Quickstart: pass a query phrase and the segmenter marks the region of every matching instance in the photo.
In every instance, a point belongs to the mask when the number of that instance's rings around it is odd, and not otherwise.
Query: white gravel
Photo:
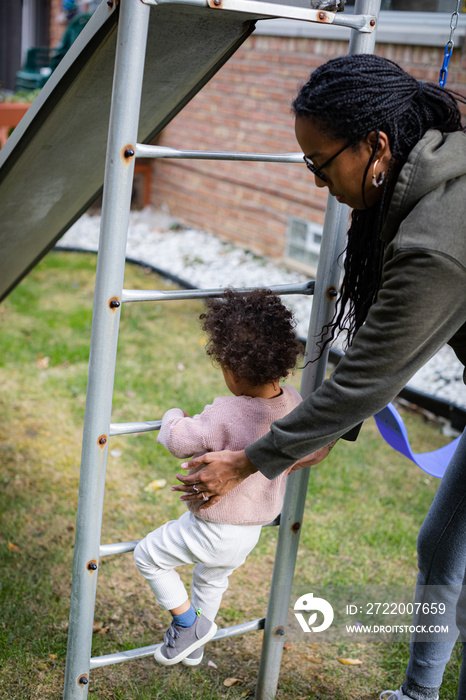
[[[287,269],[263,257],[259,257],[232,244],[226,243],[211,234],[192,229],[171,229],[177,222],[164,212],[147,208],[141,211],[131,211],[128,235],[127,253],[128,257],[174,274],[196,286],[204,288],[255,286],[266,286],[303,281],[307,279],[303,274]],[[466,393],[462,378],[463,368],[451,349],[445,346],[419,371],[415,374],[408,386],[449,401],[460,406],[466,407]],[[101,216],[85,214],[74,224],[59,242],[59,246],[89,250],[97,250]],[[296,296],[287,296],[283,299],[292,309],[298,322],[298,334],[306,337],[312,297]]]

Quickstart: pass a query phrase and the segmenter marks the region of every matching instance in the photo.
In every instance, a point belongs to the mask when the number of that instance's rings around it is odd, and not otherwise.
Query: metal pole
[[[64,700],[87,699],[88,689],[93,622],[99,553],[114,375],[125,261],[126,243],[134,166],[134,157],[130,155],[136,143],[150,8],[137,0],[121,0],[107,150],[101,225],[97,266],[87,392],[82,449],[82,455],[71,600],[68,645],[64,692]]]
[[[348,54],[374,53],[374,51],[376,40],[376,30],[371,34],[361,33],[352,29],[349,46]],[[354,13],[356,14],[365,13],[369,15],[373,15],[376,19],[376,29],[379,19],[381,0],[355,0]]]
[[[289,476],[282,512],[266,620],[261,657],[255,696],[256,700],[273,700],[276,694],[295,567],[310,469],[303,469]],[[344,247],[348,220],[349,209],[329,195],[325,219],[307,342],[307,360],[316,356],[315,345],[321,334],[322,328],[332,319],[335,299],[332,295],[333,289],[338,289],[340,273],[337,260]],[[324,380],[327,358],[326,352],[318,361],[307,365],[303,373],[300,393],[305,397],[319,386]],[[372,53],[375,45],[375,34],[360,34],[353,29],[348,53]],[[355,13],[373,14],[378,17],[380,0],[356,0]]]
[[[287,481],[287,486],[281,518],[270,594],[266,619],[256,694],[256,700],[269,700],[274,699],[277,687],[293,579],[310,469],[303,469],[290,475]],[[322,327],[332,318],[335,299],[331,292],[339,286],[340,269],[337,263],[338,257],[343,250],[348,218],[348,207],[339,204],[333,197],[329,196],[328,200],[316,279],[316,285],[308,333],[306,360],[312,359],[316,355],[315,344],[320,335]],[[304,369],[301,384],[301,395],[306,396],[321,384],[324,378],[328,352],[316,361],[307,365]]]
[[[186,290],[171,290],[167,291],[159,290],[122,290],[121,302],[150,301],[158,301],[196,299],[202,299],[216,297],[221,297],[225,295],[225,288],[199,289],[195,288]],[[308,295],[314,294],[314,281],[307,281],[282,285],[271,285],[269,289],[279,295],[289,295],[293,294]],[[258,287],[244,287],[234,289],[242,294],[252,293]]]

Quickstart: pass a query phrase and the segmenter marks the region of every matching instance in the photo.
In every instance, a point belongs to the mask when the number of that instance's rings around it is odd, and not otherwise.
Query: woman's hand
[[[334,442],[302,458],[293,464],[290,473],[306,467],[314,466],[324,460],[329,454],[331,450],[336,444],[337,440],[334,441]]]
[[[190,470],[190,475],[177,475],[176,478],[184,484],[172,486],[172,491],[182,491],[185,495],[179,500],[186,501],[205,501],[201,508],[203,510],[212,506],[230,491],[237,486],[246,478],[258,470],[247,457],[244,450],[236,452],[225,450],[226,451],[208,453],[181,465],[184,468]]]

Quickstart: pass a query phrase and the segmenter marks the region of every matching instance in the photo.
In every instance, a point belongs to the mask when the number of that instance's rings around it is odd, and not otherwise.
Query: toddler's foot
[[[184,660],[196,650],[202,646],[214,636],[217,630],[217,625],[209,620],[198,611],[194,624],[189,627],[183,627],[176,624],[173,620],[164,637],[164,644],[156,649],[154,656],[155,660],[164,665],[173,665]],[[202,655],[200,659],[196,664],[187,664],[190,665],[197,665],[202,659]]]
[[[204,646],[201,646],[189,655],[182,660],[182,663],[188,666],[195,666],[199,665],[202,661],[204,653]]]

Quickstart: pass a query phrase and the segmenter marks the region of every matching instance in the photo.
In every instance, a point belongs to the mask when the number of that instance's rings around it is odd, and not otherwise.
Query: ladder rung
[[[99,558],[107,556],[129,552],[134,550],[139,541],[139,540],[117,543],[101,545],[99,549]]]
[[[99,551],[99,557],[110,556],[116,554],[120,554],[129,552],[134,550],[139,541],[139,540],[125,542],[106,544],[100,546]],[[274,520],[267,524],[262,527],[268,527],[279,526],[280,524],[281,515],[279,514]]]
[[[254,161],[269,162],[282,162],[299,163],[303,164],[303,153],[297,153],[274,154],[237,152],[216,152],[189,150],[182,150],[169,147],[145,145],[137,143],[135,151],[135,157],[155,158],[190,159],[213,160]]]
[[[162,422],[160,419],[156,421],[146,421],[122,423],[111,423],[109,433],[110,436],[143,432],[159,430]]]
[[[91,670],[96,668],[152,656],[154,652],[162,643],[98,657],[91,658],[90,665]],[[256,620],[225,628],[218,630],[211,641],[223,639],[234,636],[250,632],[264,629],[265,623],[265,618],[261,618]]]
[[[214,289],[200,289],[178,290],[160,291],[162,290],[122,290],[121,302],[149,301],[161,301],[187,299],[196,299],[212,297],[222,297],[225,293],[225,288],[218,288]],[[293,294],[298,294],[311,295],[314,293],[315,281],[307,281],[298,283],[281,285],[273,285],[268,288],[273,292],[284,295]],[[233,291],[244,293],[250,293],[259,287],[248,287],[244,288],[235,288]]]

